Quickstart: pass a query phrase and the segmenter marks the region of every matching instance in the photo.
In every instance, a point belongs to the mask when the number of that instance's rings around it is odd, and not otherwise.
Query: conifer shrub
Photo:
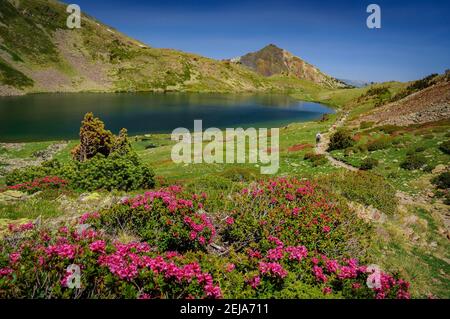
[[[352,147],[355,143],[349,131],[343,130],[339,130],[333,134],[330,139],[329,151],[346,149],[347,148]]]
[[[450,140],[448,140],[446,141],[440,145],[439,149],[446,154],[450,154]]]
[[[83,162],[92,158],[97,154],[101,154],[106,157],[110,154],[114,141],[114,135],[110,131],[105,129],[104,123],[98,118],[94,117],[93,113],[87,113],[84,117],[80,130],[80,144],[75,147],[72,151],[73,159],[80,162]]]
[[[6,176],[6,184],[10,186],[28,182],[48,176],[57,176],[67,181],[69,187],[83,191],[92,191],[101,189],[108,190],[121,190],[125,191],[154,188],[154,171],[147,165],[141,162],[137,154],[133,150],[126,129],[122,129],[117,137],[105,129],[103,122],[99,119],[93,117],[92,113],[87,113],[83,121],[80,131],[80,144],[72,151],[73,159],[65,164],[55,160],[47,162],[38,167],[32,167],[16,170]]]
[[[420,153],[413,153],[415,154],[408,155],[404,161],[400,164],[400,167],[407,170],[415,170],[419,169],[423,167],[427,164],[427,161],[424,155]]]
[[[371,158],[366,158],[360,165],[360,169],[363,170],[370,170],[377,166],[378,166],[379,162],[377,159]]]

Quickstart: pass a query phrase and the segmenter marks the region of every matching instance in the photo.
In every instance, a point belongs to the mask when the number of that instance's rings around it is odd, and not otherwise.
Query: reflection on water
[[[92,112],[104,120],[108,128],[117,133],[122,127],[126,127],[130,134],[139,134],[147,132],[169,132],[178,127],[193,128],[193,120],[202,118],[204,127],[216,127],[220,128],[253,126],[260,127],[275,127],[295,121],[305,121],[319,118],[322,114],[333,112],[324,106],[316,103],[300,102],[288,96],[263,94],[257,95],[215,94],[174,93],[166,94],[143,93],[135,94],[128,93],[114,94],[43,94],[0,98],[0,141],[20,141],[77,138],[80,122],[86,112]]]

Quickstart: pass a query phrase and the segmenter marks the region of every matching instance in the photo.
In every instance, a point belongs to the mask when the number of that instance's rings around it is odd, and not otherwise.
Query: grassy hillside
[[[0,3],[1,20],[0,29],[0,91],[2,95],[19,91],[24,93],[35,92],[126,91],[184,91],[207,92],[281,91],[298,89],[304,87],[304,82],[295,77],[281,76],[268,79],[243,66],[225,61],[219,61],[175,50],[153,48],[128,37],[88,16],[82,15],[82,29],[69,30],[66,26],[66,6],[56,0],[5,0]]]

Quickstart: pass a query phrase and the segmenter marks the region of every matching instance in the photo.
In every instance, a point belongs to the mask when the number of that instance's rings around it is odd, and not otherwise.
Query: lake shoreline
[[[160,94],[147,93],[122,93],[100,94],[94,93],[72,94],[41,94],[16,97],[0,98],[0,143],[24,143],[28,142],[73,140],[77,138],[80,122],[85,113],[90,112],[105,119],[106,124],[113,132],[117,132],[122,128],[127,128],[130,135],[167,134],[180,127],[191,129],[195,120],[202,119],[207,127],[216,127],[221,129],[241,127],[246,128],[250,127],[261,128],[282,127],[294,122],[306,122],[319,119],[325,114],[332,114],[336,112],[335,108],[318,102],[304,101],[289,95],[269,94],[222,94],[212,93],[190,94],[177,92]]]

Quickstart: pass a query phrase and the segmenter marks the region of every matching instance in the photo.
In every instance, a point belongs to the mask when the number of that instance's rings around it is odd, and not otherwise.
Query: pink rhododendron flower
[[[218,299],[222,297],[222,293],[220,288],[219,286],[211,285],[210,286],[209,284],[204,287],[205,292],[208,297],[212,297],[213,298]]]
[[[284,249],[282,248],[274,248],[276,249],[272,249],[267,252],[267,258],[271,260],[279,260],[283,258],[284,256]]]
[[[0,268],[0,278],[11,274],[13,273],[13,270],[10,268]]]
[[[18,252],[14,252],[9,254],[10,263],[12,264],[16,264],[20,259],[21,258],[21,254]]]
[[[285,196],[288,201],[293,201],[295,199],[294,195],[293,195],[289,193],[287,194],[285,195],[287,196]]]
[[[49,246],[46,250],[48,257],[51,257],[52,255],[56,255],[62,258],[68,259],[72,259],[75,257],[77,250],[78,247],[74,245],[66,244],[56,244],[58,245]]]
[[[258,276],[254,276],[256,277],[253,277],[249,280],[246,282],[254,289],[255,289],[259,286],[261,282],[261,278]]]
[[[284,243],[276,237],[272,236],[269,236],[268,239],[270,242],[275,243],[277,247],[283,247],[284,245]]]
[[[226,220],[226,224],[230,225],[234,224],[234,218],[232,217],[227,217]]]
[[[331,294],[332,292],[332,288],[330,287],[327,287],[323,288],[323,294],[326,295]]]
[[[289,252],[289,259],[293,260],[297,260],[300,261],[308,255],[308,251],[306,247],[304,246],[291,247],[293,246],[289,247],[288,246],[285,250],[288,254]]]
[[[272,263],[260,262],[259,264],[259,268],[260,272],[264,275],[265,274],[271,275],[275,277],[283,278],[287,276],[288,272],[285,270],[283,268],[279,263],[273,262]]]
[[[317,281],[326,282],[327,282],[327,278],[325,274],[324,276],[323,270],[322,268],[318,266],[314,266],[313,269],[313,273],[315,276]]]
[[[335,260],[327,260],[326,263],[326,268],[328,272],[333,273],[337,273],[340,267],[337,261]]]
[[[261,259],[262,258],[262,254],[258,250],[248,249],[247,252],[248,256],[251,258]]]
[[[232,263],[228,263],[226,267],[226,271],[228,272],[232,272],[235,268],[235,264]]]
[[[106,244],[105,241],[101,240],[99,240],[90,244],[89,247],[92,252],[103,253],[105,253]]]

